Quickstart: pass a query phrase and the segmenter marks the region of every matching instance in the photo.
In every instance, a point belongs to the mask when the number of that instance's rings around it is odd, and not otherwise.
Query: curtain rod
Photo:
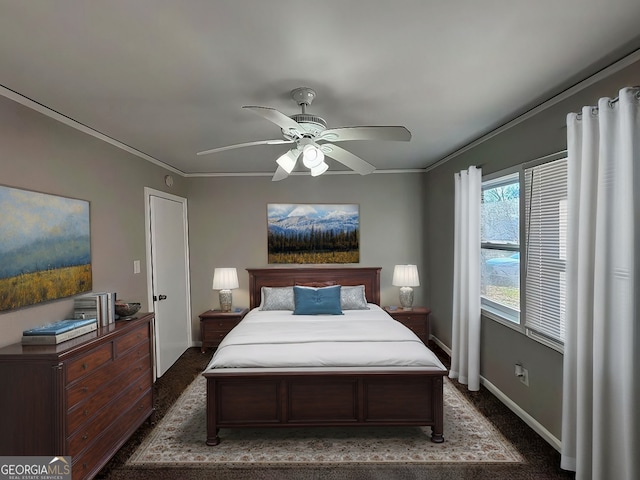
[[[636,99],[640,100],[640,86],[636,86],[632,87],[628,87],[629,90],[637,90],[635,94]],[[609,100],[607,105],[611,108],[613,108],[615,104],[619,101],[619,96]],[[591,108],[591,115],[597,115],[600,107],[594,104]],[[576,116],[579,121],[582,117],[582,112],[576,112]]]

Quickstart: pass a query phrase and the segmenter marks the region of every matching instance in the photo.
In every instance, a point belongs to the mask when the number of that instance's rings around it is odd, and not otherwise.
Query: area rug
[[[199,375],[127,461],[128,467],[197,466],[228,467],[258,465],[298,465],[428,464],[449,463],[487,463],[510,464],[526,462],[520,453],[469,402],[446,378],[444,386],[444,427],[445,443],[437,444],[430,442],[430,427],[280,428],[220,429],[221,444],[214,447],[205,445],[206,433],[206,379]]]

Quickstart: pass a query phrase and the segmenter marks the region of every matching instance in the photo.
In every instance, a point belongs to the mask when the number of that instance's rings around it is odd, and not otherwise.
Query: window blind
[[[567,221],[567,159],[563,158],[525,169],[525,274],[525,326],[527,334],[560,346],[564,342],[565,324]]]

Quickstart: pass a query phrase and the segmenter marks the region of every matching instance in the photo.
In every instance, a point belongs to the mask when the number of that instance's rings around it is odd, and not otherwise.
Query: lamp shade
[[[416,265],[396,265],[394,268],[393,278],[392,281],[392,285],[396,286],[405,287],[412,287],[420,285],[419,280],[418,270]]]
[[[239,288],[239,284],[238,279],[237,272],[236,268],[215,268],[214,272],[212,289],[217,290],[221,290],[234,289]]]

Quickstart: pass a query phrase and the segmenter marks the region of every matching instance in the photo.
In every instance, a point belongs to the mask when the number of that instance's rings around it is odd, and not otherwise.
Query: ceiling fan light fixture
[[[312,169],[317,167],[321,165],[324,161],[324,154],[319,147],[314,144],[308,144],[303,147],[303,163],[307,168]]]
[[[292,149],[281,156],[276,160],[276,163],[285,170],[287,174],[290,174],[293,170],[296,164],[300,152],[296,149]]]
[[[302,156],[302,162],[314,177],[322,174],[330,168],[324,161],[326,156],[361,175],[366,175],[375,171],[375,167],[358,156],[332,143],[341,142],[371,140],[394,141],[410,141],[411,132],[405,126],[364,126],[327,128],[327,122],[322,118],[306,111],[315,98],[316,92],[308,87],[300,87],[291,91],[291,96],[301,109],[301,113],[288,116],[274,108],[248,105],[241,107],[258,115],[280,127],[284,139],[265,140],[248,142],[197,152],[198,156],[243,147],[259,145],[294,144],[293,149],[276,159],[277,167],[272,180],[276,181],[284,179],[295,170],[298,161]]]
[[[321,175],[328,170],[329,166],[323,161],[319,165],[310,169],[311,176],[315,177]]]

